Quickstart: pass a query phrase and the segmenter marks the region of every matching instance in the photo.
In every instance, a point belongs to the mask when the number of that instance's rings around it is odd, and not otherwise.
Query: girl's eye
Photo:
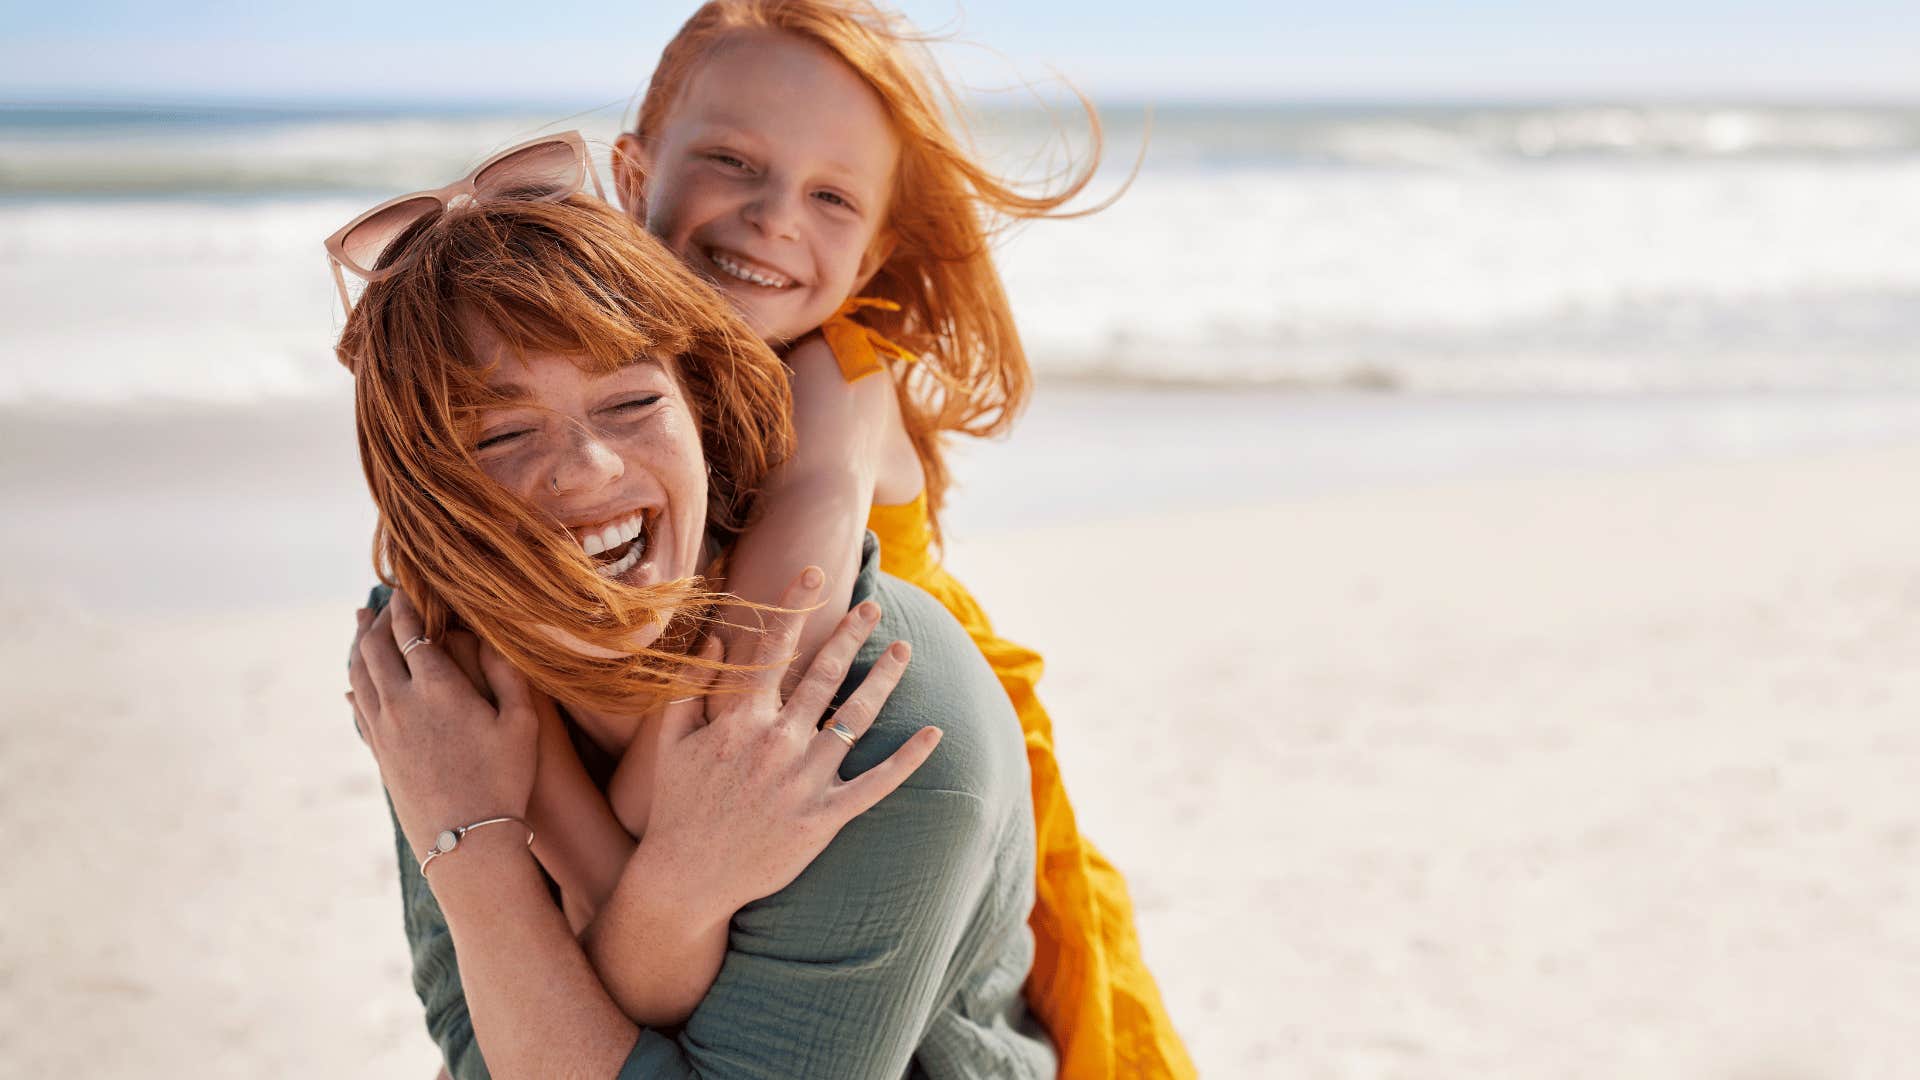
[[[843,196],[831,191],[819,191],[814,193],[815,198],[834,206],[850,210],[854,209],[853,204]]]
[[[708,156],[709,160],[729,168],[738,169],[745,169],[746,165],[743,160],[731,154],[723,152],[711,152]]]

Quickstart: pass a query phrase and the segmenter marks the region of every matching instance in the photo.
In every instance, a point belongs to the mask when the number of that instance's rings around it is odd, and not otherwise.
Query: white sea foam
[[[1034,224],[1008,239],[1001,263],[1034,363],[1042,377],[1242,385],[1359,385],[1410,390],[1593,391],[1920,387],[1920,143],[1914,110],[1589,109],[1197,112],[1157,126],[1146,169],[1118,205],[1086,221]],[[528,116],[299,118],[247,124],[0,126],[0,272],[0,401],[247,400],[338,392],[344,384],[330,353],[340,316],[319,240],[377,197],[442,181],[538,125]],[[56,178],[99,168],[90,187],[62,196],[43,190]],[[1114,160],[1131,159],[1125,114],[1113,133]],[[1016,137],[1030,118],[1000,119],[995,137]]]
[[[1542,107],[1404,106],[1191,107],[1155,110],[1151,134],[1151,158],[1160,165],[1340,165],[1352,167],[1466,168],[1561,159],[1595,160],[1795,158],[1839,159],[1920,154],[1920,109],[1908,107],[1842,108],[1717,105],[1574,105]],[[1051,136],[1076,140],[1086,126],[1070,103],[1048,111],[1020,109],[986,113],[981,127],[988,144],[1018,155]],[[1127,152],[1138,145],[1144,130],[1141,110],[1109,111],[1106,126],[1110,145]]]
[[[243,401],[338,392],[347,378],[331,357],[340,316],[320,240],[361,207],[331,200],[224,205],[211,202],[64,202],[0,205],[0,402],[53,401],[104,403],[136,400]]]
[[[272,114],[267,117],[160,113],[105,118],[83,125],[6,123],[9,114],[0,111],[0,191],[25,194],[304,195],[334,191],[399,192],[447,182],[494,150],[567,125],[551,114],[395,115]]]
[[[1042,370],[1093,377],[1216,382],[1353,383],[1436,390],[1525,389],[1594,390],[1920,386],[1920,158],[1838,164],[1802,161],[1647,163],[1591,162],[1454,171],[1394,169],[1185,170],[1144,175],[1120,203],[1094,220],[1025,229],[1009,244],[1002,263],[1021,324]]]

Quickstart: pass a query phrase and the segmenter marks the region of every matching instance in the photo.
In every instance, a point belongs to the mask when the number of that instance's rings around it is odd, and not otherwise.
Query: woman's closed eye
[[[609,411],[626,414],[639,412],[647,409],[661,401],[663,396],[659,394],[645,394],[631,397],[623,400],[609,407]]]
[[[475,451],[482,451],[506,445],[528,434],[530,429],[519,428],[486,434],[475,443]]]

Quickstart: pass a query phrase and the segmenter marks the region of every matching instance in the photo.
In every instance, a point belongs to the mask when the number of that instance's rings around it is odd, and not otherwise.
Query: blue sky
[[[1608,3],[1419,3],[1371,0],[1306,4],[1213,0],[1151,5],[1110,0],[914,0],[898,5],[923,28],[948,28],[975,45],[946,49],[942,58],[968,84],[990,86],[1046,77],[1051,67],[1102,97],[1151,100],[1709,98],[1920,101],[1920,0],[1751,0],[1614,0]],[[28,4],[7,0],[0,43],[0,99],[218,99],[412,102],[513,101],[590,105],[625,98],[639,85],[659,48],[694,4],[649,2],[612,5],[550,0],[534,5],[487,0],[458,4],[333,2],[285,6],[235,2]]]

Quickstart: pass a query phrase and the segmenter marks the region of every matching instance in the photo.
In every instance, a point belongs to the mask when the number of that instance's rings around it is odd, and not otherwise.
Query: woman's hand
[[[495,816],[525,816],[535,774],[538,721],[525,679],[491,648],[457,631],[448,641],[420,644],[404,655],[401,648],[423,632],[421,618],[404,593],[396,592],[380,615],[362,610],[354,656],[349,669],[357,724],[375,757],[397,817],[417,857],[425,855],[438,832]],[[490,704],[454,656],[467,650],[477,654],[479,672],[495,701]]]
[[[819,723],[860,648],[879,621],[879,606],[867,601],[848,611],[784,704],[778,691],[807,614],[825,582],[819,568],[809,568],[786,590],[764,633],[729,660],[759,667],[743,688],[670,704],[662,720],[650,812],[636,861],[645,861],[649,878],[675,882],[675,900],[724,919],[749,902],[776,892],[791,882],[847,823],[893,791],[927,759],[941,736],[937,728],[922,729],[887,759],[851,781],[841,781],[837,772],[851,745]],[[902,675],[911,654],[906,642],[894,642],[833,717],[857,739],[866,732]],[[720,644],[710,638],[703,656],[716,660]]]

